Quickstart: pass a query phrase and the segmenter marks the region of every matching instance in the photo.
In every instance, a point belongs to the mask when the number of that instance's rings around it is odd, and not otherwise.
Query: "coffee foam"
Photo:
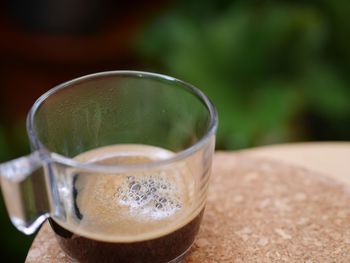
[[[202,207],[194,213],[192,208],[193,200],[194,179],[186,165],[177,163],[165,169],[117,174],[80,174],[75,184],[77,195],[76,202],[80,212],[83,216],[80,221],[72,215],[72,220],[64,223],[64,227],[69,228],[75,233],[98,240],[117,242],[131,242],[150,239],[162,236],[175,230],[191,221],[200,211]],[[76,160],[86,162],[97,162],[102,164],[131,163],[149,162],[173,156],[172,152],[156,147],[141,145],[118,145],[100,148],[82,154],[76,157]]]
[[[182,208],[183,199],[181,196],[184,194],[183,189],[179,188],[178,183],[171,180],[165,174],[161,175],[147,175],[138,177],[134,176],[127,176],[127,179],[118,187],[115,201],[122,206],[129,206],[130,214],[141,218],[146,217],[157,220],[168,217],[174,214]]]

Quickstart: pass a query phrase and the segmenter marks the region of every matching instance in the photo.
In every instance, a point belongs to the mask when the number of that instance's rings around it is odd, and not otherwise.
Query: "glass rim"
[[[62,83],[52,88],[40,96],[35,102],[28,113],[26,122],[28,137],[35,147],[40,153],[42,160],[49,163],[53,162],[62,164],[79,169],[110,173],[123,171],[153,169],[159,167],[168,165],[185,159],[198,150],[210,140],[217,130],[218,124],[218,114],[213,104],[207,96],[200,90],[191,84],[173,77],[167,75],[143,71],[123,70],[118,70],[114,71],[107,71],[85,75]],[[175,82],[185,89],[186,89],[198,98],[204,105],[208,109],[210,122],[208,128],[204,134],[197,142],[167,158],[148,163],[138,164],[127,164],[107,165],[85,162],[80,162],[69,157],[59,154],[48,149],[41,141],[37,133],[34,129],[34,121],[36,113],[42,104],[49,97],[61,90],[69,87],[75,84],[83,82],[100,77],[105,77],[107,76],[119,76],[134,77],[163,80],[170,82]]]

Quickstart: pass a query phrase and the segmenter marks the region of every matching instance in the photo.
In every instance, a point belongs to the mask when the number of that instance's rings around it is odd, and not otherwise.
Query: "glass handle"
[[[2,164],[0,164],[0,177],[1,187],[5,203],[13,225],[20,231],[28,235],[34,233],[46,219],[48,217],[49,207],[48,197],[46,189],[44,170],[43,164],[38,151],[31,154]]]

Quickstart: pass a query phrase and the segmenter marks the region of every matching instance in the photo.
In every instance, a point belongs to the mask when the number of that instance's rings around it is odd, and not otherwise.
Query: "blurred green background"
[[[217,141],[217,149],[233,150],[269,144],[303,141],[350,140],[350,19],[350,4],[349,0],[279,1],[250,1],[198,0],[176,1],[138,1],[131,3],[127,1],[90,0],[86,1],[33,1],[29,4],[22,0],[1,2],[0,31],[3,39],[0,44],[1,67],[0,90],[0,162],[29,153],[25,129],[25,116],[30,106],[40,94],[59,83],[81,75],[104,70],[130,69],[152,71],[166,74],[188,81],[203,90],[212,100],[218,109],[220,120]],[[13,262],[23,262],[32,239],[17,232],[10,223],[3,205],[0,199],[1,254]]]

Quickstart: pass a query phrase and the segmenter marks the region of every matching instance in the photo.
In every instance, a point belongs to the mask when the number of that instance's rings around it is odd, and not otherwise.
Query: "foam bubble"
[[[126,206],[129,208],[129,212],[133,215],[142,215],[154,219],[160,219],[171,216],[179,210],[183,206],[178,192],[182,189],[178,189],[178,186],[169,178],[163,177],[159,174],[155,174],[153,175],[144,175],[139,177],[133,176],[128,176],[124,182],[119,186],[116,193],[115,200],[119,205]]]

